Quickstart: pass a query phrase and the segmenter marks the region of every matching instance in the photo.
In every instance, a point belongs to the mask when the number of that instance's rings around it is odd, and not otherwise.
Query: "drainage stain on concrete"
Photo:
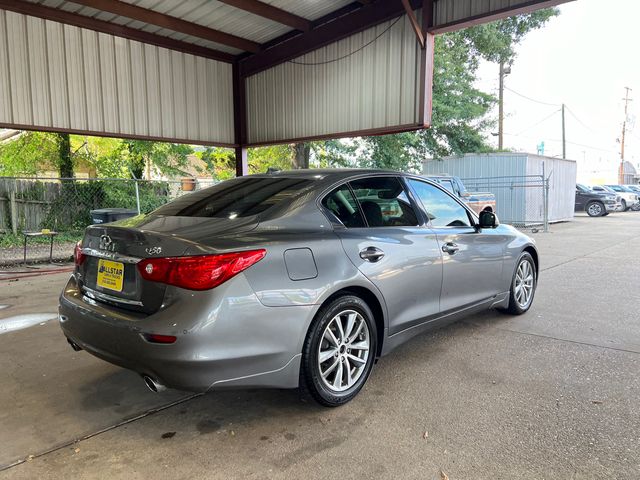
[[[57,314],[53,313],[36,313],[32,314],[28,314],[16,315],[8,318],[0,319],[0,334],[7,333],[13,331],[27,328],[57,318]]]

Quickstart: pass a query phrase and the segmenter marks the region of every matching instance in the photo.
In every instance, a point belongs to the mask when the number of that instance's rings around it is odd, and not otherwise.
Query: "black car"
[[[585,185],[580,184],[576,184],[575,203],[575,211],[586,211],[589,216],[594,217],[603,216],[607,215],[611,212],[615,211],[619,201],[616,195],[608,193],[595,192]]]

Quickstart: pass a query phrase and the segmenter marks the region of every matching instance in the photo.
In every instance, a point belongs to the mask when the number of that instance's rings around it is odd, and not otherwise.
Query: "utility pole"
[[[629,97],[629,92],[632,90],[628,87],[624,87],[626,91],[624,101],[624,117],[622,126],[621,145],[621,157],[619,175],[619,184],[624,184],[624,157],[625,145],[626,125],[628,113],[628,104],[631,100]]]
[[[561,111],[562,115],[562,158],[566,160],[566,145],[565,124],[565,105],[563,102]]]
[[[499,66],[499,102],[498,135],[498,149],[500,152],[503,148],[503,120],[504,112],[503,108],[504,94],[503,95],[504,87],[504,79],[505,73],[504,62],[501,58]]]

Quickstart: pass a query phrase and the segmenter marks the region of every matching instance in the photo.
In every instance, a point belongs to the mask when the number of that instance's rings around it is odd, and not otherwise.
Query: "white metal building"
[[[506,153],[474,154],[446,157],[439,160],[428,160],[423,163],[423,173],[429,175],[444,173],[461,177],[469,190],[491,191],[496,197],[496,212],[501,220],[517,224],[530,225],[543,224],[545,209],[544,179],[548,179],[548,222],[570,221],[574,216],[575,190],[577,166],[575,161],[571,160],[525,153]]]

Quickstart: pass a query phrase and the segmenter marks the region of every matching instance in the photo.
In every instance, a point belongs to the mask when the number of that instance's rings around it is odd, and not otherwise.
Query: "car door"
[[[474,216],[456,199],[442,188],[428,182],[414,178],[405,179],[421,203],[429,220],[429,226],[436,234],[443,257],[443,277],[440,304],[442,314],[482,302],[492,298],[503,291],[502,279],[503,259],[508,237],[493,229],[476,229]]]
[[[373,176],[354,180],[335,189],[322,200],[322,204],[342,222],[345,228],[337,228],[336,232],[349,259],[382,293],[387,307],[390,335],[425,321],[439,313],[439,301],[442,284],[442,255],[435,233],[424,225],[424,220],[417,214],[415,205],[408,198],[403,185],[396,176]]]

